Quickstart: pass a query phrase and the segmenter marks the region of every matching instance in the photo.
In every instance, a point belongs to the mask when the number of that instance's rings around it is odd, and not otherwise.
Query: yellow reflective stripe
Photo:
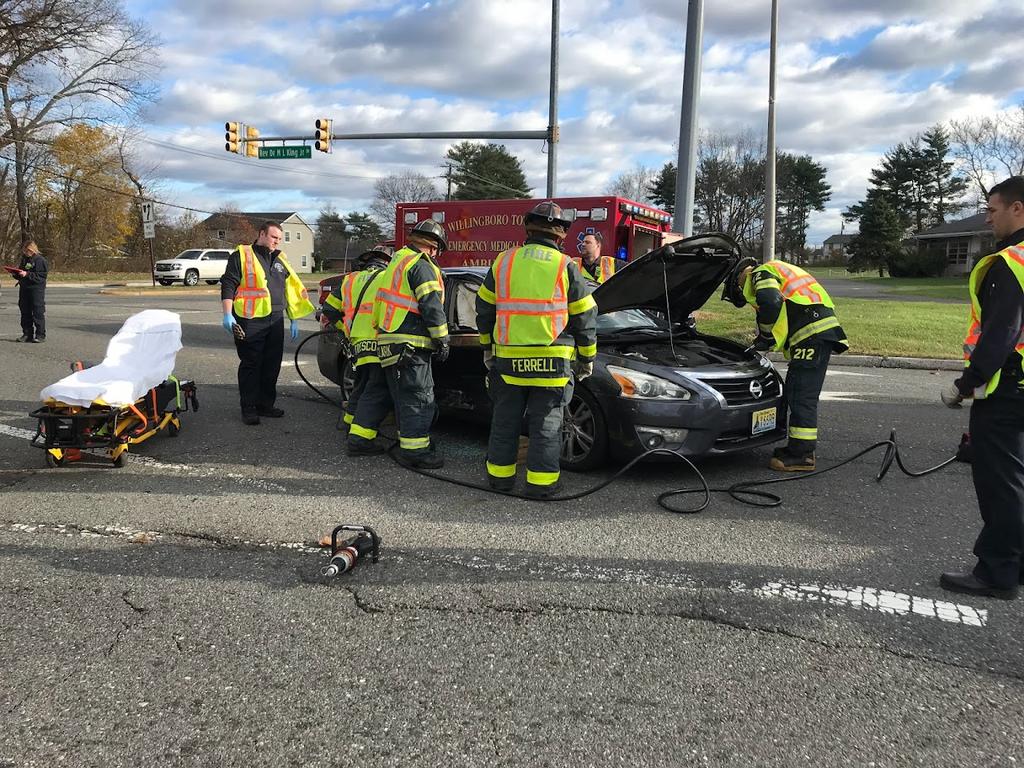
[[[496,303],[496,296],[493,291],[492,291],[482,284],[478,291],[477,295],[486,302],[492,305]]]
[[[441,292],[442,288],[440,283],[436,281],[427,281],[417,286],[414,291],[416,297],[420,298],[432,292]]]
[[[791,347],[810,337],[819,333],[839,326],[839,322],[837,317],[833,316],[813,322],[801,328],[790,336],[789,343]]]
[[[327,296],[325,303],[338,310],[339,312],[344,310],[344,302],[340,298],[336,296],[332,293]]]
[[[358,368],[359,367],[366,364],[373,363],[380,364],[380,358],[374,354],[365,354],[358,356],[354,362],[354,367]]]
[[[548,378],[531,378],[519,377],[501,374],[503,381],[508,384],[520,386],[564,387],[569,381],[568,377]]]
[[[596,357],[597,349],[597,343],[590,345],[583,345],[577,347],[578,355],[582,357]]]
[[[427,337],[417,335],[382,333],[377,336],[378,343],[381,344],[404,342],[422,348],[433,348],[433,343],[431,339]]]
[[[551,357],[567,359],[573,359],[575,352],[574,348],[563,344],[556,344],[549,346],[526,346],[494,345],[494,356],[508,358],[537,357]]]
[[[373,440],[377,435],[377,430],[363,427],[353,422],[350,428],[350,434],[369,440]]]
[[[560,472],[536,472],[528,469],[527,474],[527,482],[532,485],[545,486],[552,485],[557,482],[560,476]]]
[[[508,478],[516,476],[517,464],[505,465],[496,465],[487,460],[486,465],[488,474],[497,478]]]
[[[479,336],[479,340],[482,345],[489,346],[492,344],[492,338],[490,334],[481,333]]]
[[[430,439],[428,435],[427,437],[411,438],[405,437],[400,435],[399,440],[400,448],[408,450],[417,450],[429,448],[430,444]]]
[[[446,323],[439,326],[428,327],[428,332],[433,339],[442,338],[448,336],[448,327]]]
[[[572,315],[582,313],[596,307],[596,302],[592,295],[588,295],[578,300],[568,304],[568,313]]]
[[[790,438],[804,440],[816,440],[818,432],[817,428],[808,428],[789,426],[788,435]]]
[[[772,289],[781,290],[781,284],[778,280],[769,278],[770,279],[764,279],[754,282],[753,287],[755,292],[764,289]]]
[[[354,420],[354,414],[348,413],[344,413],[344,422],[349,425],[353,424]]]

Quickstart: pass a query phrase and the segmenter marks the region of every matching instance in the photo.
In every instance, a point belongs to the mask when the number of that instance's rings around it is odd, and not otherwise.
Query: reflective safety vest
[[[1008,247],[996,253],[983,257],[972,270],[969,281],[969,292],[971,300],[971,314],[963,347],[965,368],[970,364],[970,358],[981,336],[981,307],[978,295],[979,288],[992,264],[998,258],[1003,257],[1024,292],[1024,243]],[[986,384],[975,388],[974,399],[984,399],[996,389],[1000,381],[1002,370],[998,369]],[[1024,364],[1024,327],[1019,332],[1014,348],[1021,357]]]
[[[407,247],[395,253],[387,268],[383,271],[372,309],[372,326],[376,329],[381,342],[406,342],[421,348],[433,348],[433,341],[429,335],[395,334],[410,313],[420,315],[419,298],[433,291],[439,291],[443,305],[444,299],[444,284],[440,269],[430,259],[426,259],[435,276],[435,280],[419,285],[414,293],[410,285],[408,273],[425,254]]]
[[[801,305],[821,305],[833,311],[826,316],[798,328],[790,337],[788,323],[788,316],[784,305],[771,329],[777,349],[792,347],[811,337],[840,325],[834,313],[834,303],[824,288],[814,277],[799,267],[775,259],[755,268],[745,281],[743,287],[743,295],[747,302],[757,310],[756,290],[767,288],[777,288],[785,301]],[[774,279],[760,280],[755,287],[753,277],[756,272],[768,272]]]
[[[234,313],[239,317],[250,319],[269,316],[272,308],[269,288],[263,267],[250,245],[238,245],[241,262],[241,279],[235,293],[233,304]],[[286,313],[289,319],[298,319],[314,312],[315,308],[308,298],[308,291],[286,260],[285,254],[282,252],[276,257],[286,269],[285,291]]]
[[[616,272],[617,262],[614,257],[606,256],[600,256],[597,265],[597,275],[595,279],[599,284],[604,282]],[[590,279],[590,273],[584,268],[582,257],[574,257],[572,260],[579,268],[584,278]]]

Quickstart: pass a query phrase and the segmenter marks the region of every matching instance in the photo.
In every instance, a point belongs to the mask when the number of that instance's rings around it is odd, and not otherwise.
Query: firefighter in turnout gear
[[[1024,176],[1014,176],[990,188],[985,218],[996,239],[995,252],[980,259],[971,272],[969,286],[971,313],[964,345],[965,370],[961,376],[940,394],[944,404],[958,408],[962,399],[973,398],[969,419],[972,475],[983,525],[972,550],[978,561],[969,573],[941,573],[940,586],[949,591],[1006,599],[1015,597],[1024,581]]]
[[[585,233],[580,243],[582,257],[575,257],[571,260],[576,264],[584,278],[599,283],[603,283],[616,272],[617,263],[614,257],[600,255],[604,236],[599,231]]]
[[[399,435],[398,460],[415,468],[433,469],[443,466],[443,460],[436,452],[430,438],[430,430],[435,414],[431,357],[443,363],[449,354],[449,338],[444,303],[444,286],[442,274],[434,259],[448,246],[444,230],[437,222],[428,219],[418,222],[409,233],[406,246],[396,252],[386,268],[375,281],[379,283],[373,302],[371,325],[376,333],[377,354],[396,413]],[[372,453],[378,451],[373,444],[379,425],[387,414],[388,403],[374,396],[368,402],[369,384],[363,394],[349,432],[349,454]]]
[[[353,385],[345,405],[344,422],[348,427],[353,423],[359,400],[368,386],[371,391],[370,398],[383,397],[385,401],[390,401],[376,349],[376,333],[371,325],[373,300],[381,283],[379,279],[390,261],[394,251],[389,246],[380,245],[361,254],[356,258],[353,271],[349,272],[327,297],[322,310],[324,315],[347,340],[348,357],[351,361],[354,373]]]
[[[524,220],[527,237],[524,245],[501,252],[492,264],[477,295],[477,320],[493,410],[486,465],[488,481],[492,488],[511,492],[516,481],[518,442],[525,411],[528,423],[529,445],[527,457],[526,496],[548,499],[559,491],[561,434],[563,409],[572,398],[573,379],[582,380],[591,374],[596,353],[596,304],[577,266],[559,249],[571,223],[557,204],[547,201],[536,205]]]
[[[739,307],[749,304],[755,309],[758,332],[753,347],[759,351],[781,350],[789,362],[785,383],[786,399],[789,415],[788,445],[774,451],[769,467],[781,471],[812,471],[815,467],[815,450],[818,436],[817,423],[818,402],[831,355],[848,350],[847,340],[836,316],[831,298],[814,277],[799,267],[775,259],[762,265],[750,257],[740,260],[726,282],[722,297]]]
[[[291,339],[298,339],[298,319],[315,311],[304,285],[289,264],[283,252],[276,248],[284,236],[280,224],[269,220],[261,225],[257,239],[252,245],[239,245],[230,255],[221,282],[221,295],[223,311],[223,328],[233,334],[239,359],[238,382],[243,423],[258,426],[262,417],[278,418],[285,412],[275,406],[277,381],[280,373],[284,342],[283,314],[287,314],[290,321]]]

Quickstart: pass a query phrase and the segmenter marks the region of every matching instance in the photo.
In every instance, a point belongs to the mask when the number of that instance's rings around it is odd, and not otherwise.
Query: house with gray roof
[[[921,232],[914,236],[920,250],[924,253],[942,254],[946,261],[945,276],[959,276],[968,274],[978,259],[992,251],[995,241],[991,231],[985,223],[986,213],[979,213],[959,220],[945,223]]]
[[[200,224],[201,228],[207,232],[209,240],[207,247],[221,248],[228,247],[232,248],[242,243],[252,243],[256,238],[260,226],[266,221],[272,221],[280,224],[284,237],[279,247],[285,254],[291,267],[298,273],[309,273],[313,271],[314,263],[313,251],[314,247],[314,231],[297,212],[220,212],[211,215]]]

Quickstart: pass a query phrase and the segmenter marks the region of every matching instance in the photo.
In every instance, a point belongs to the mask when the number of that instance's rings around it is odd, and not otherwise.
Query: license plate
[[[777,424],[777,407],[774,407],[752,412],[752,421],[751,434],[756,435],[774,430]]]

